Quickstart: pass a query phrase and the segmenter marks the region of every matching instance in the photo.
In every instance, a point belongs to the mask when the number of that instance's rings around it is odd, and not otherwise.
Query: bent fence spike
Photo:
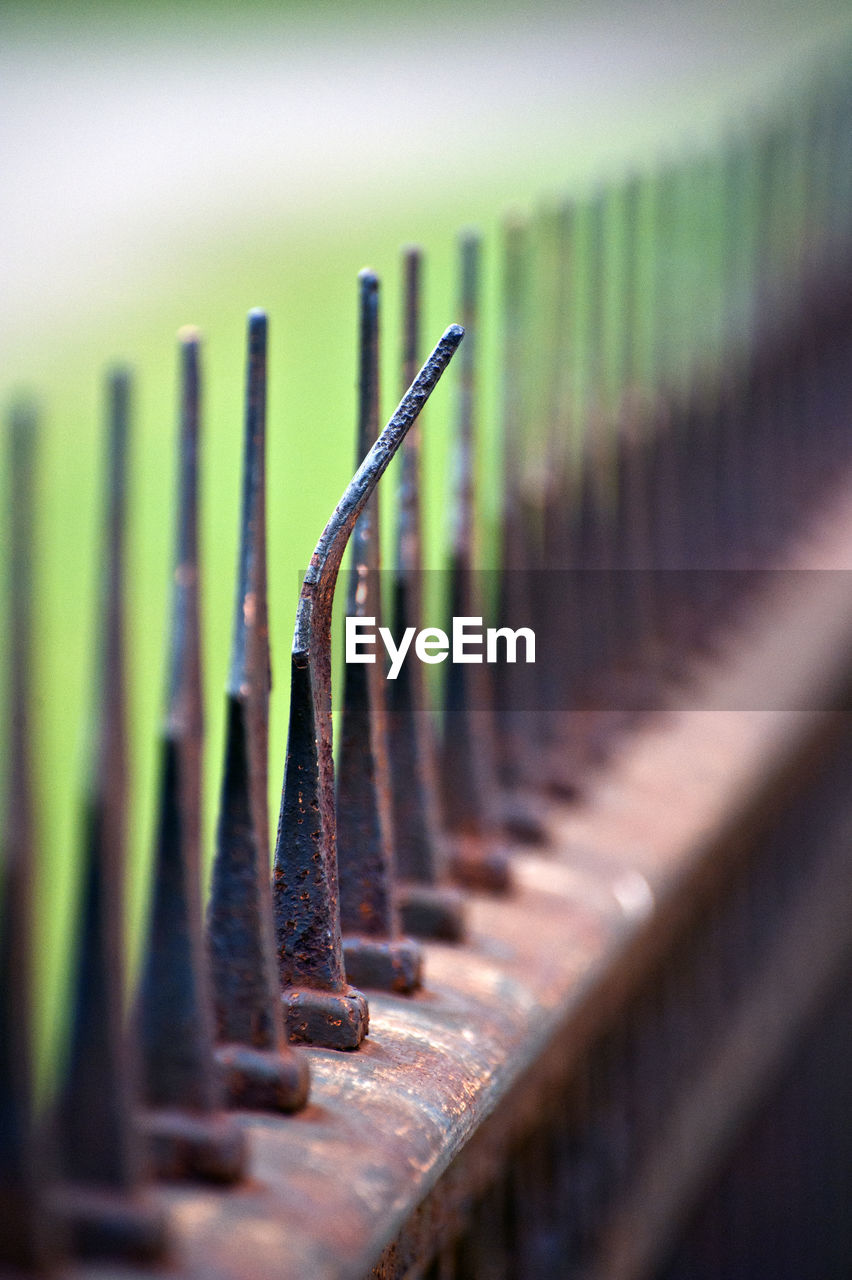
[[[100,661],[101,684],[95,747],[84,818],[80,944],[76,970],[68,1060],[59,1100],[60,1154],[64,1178],[56,1200],[74,1252],[87,1256],[150,1260],[162,1255],[168,1243],[164,1208],[148,1192],[142,1145],[135,1118],[133,1041],[127,1032],[124,1010],[125,932],[124,880],[128,786],[124,638],[124,549],[130,374],[118,369],[109,379],[109,456]]]
[[[271,894],[268,804],[268,731],[271,678],[268,629],[265,473],[265,425],[267,318],[260,310],[249,315],[243,487],[239,560],[231,661],[228,679],[225,760],[212,887],[207,920],[219,1064],[224,1071],[230,1105],[268,1110],[295,1111],[306,1103],[309,1087],[308,1062],[287,1044],[276,967]]]
[[[32,883],[34,854],[37,842],[29,719],[32,648],[32,565],[36,415],[32,406],[21,404],[12,410],[8,439],[9,511],[8,587],[5,598],[9,631],[7,712],[8,748],[5,765],[5,805],[0,853],[0,1116],[0,1273],[43,1273],[53,1266],[58,1250],[56,1224],[44,1189],[48,1168],[33,1097]]]
[[[445,333],[345,491],[318,542],[300,594],[291,659],[290,725],[274,869],[274,901],[280,975],[290,1037],[335,1048],[356,1049],[368,1030],[368,1008],[363,994],[345,984],[337,880],[336,825],[331,713],[331,621],[334,592],[341,560],[352,530],[373,489],[449,363],[465,332],[454,324]]]
[[[444,687],[444,719],[440,758],[442,798],[451,844],[451,866],[455,880],[466,887],[504,894],[511,886],[508,850],[498,841],[499,792],[493,748],[491,708],[483,665],[447,662]],[[467,339],[462,355],[456,438],[449,583],[448,618],[480,615],[473,576],[474,472],[474,433],[476,354],[475,346],[478,311],[480,238],[477,232],[466,232],[461,239],[461,302]]]
[[[244,1132],[222,1108],[223,1090],[214,1057],[207,965],[202,936],[201,855],[203,718],[199,608],[198,509],[199,337],[193,329],[180,333],[180,420],[177,541],[173,585],[167,714],[161,741],[160,805],[155,850],[151,914],[137,1013],[141,1044],[144,1111],[141,1122],[156,1175],[173,1179],[191,1177],[228,1184],[245,1176],[248,1149]]]
[[[459,942],[465,934],[465,906],[463,894],[447,882],[447,853],[441,826],[434,733],[421,663],[405,662],[388,688],[388,736],[399,910],[404,929],[417,937]],[[420,468],[421,423],[417,421],[402,444],[397,509],[396,554],[393,576],[393,631],[397,644],[410,626],[421,630],[423,573],[421,527]],[[404,251],[404,319],[402,365],[403,387],[409,386],[416,374],[420,337],[422,250],[412,246]]]
[[[338,868],[344,963],[347,979],[356,986],[406,993],[416,990],[422,983],[422,949],[415,941],[401,936],[395,896],[392,819],[386,730],[385,673],[380,662],[346,664],[336,791]],[[359,275],[359,394],[356,459],[359,463],[374,443],[379,431],[379,280],[370,270]],[[353,528],[347,608],[347,616],[370,618],[377,629],[381,624],[381,597],[378,492],[374,492]]]

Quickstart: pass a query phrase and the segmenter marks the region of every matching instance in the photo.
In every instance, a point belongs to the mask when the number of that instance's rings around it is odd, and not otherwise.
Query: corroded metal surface
[[[255,309],[248,319],[242,510],[231,658],[226,695],[226,748],[207,929],[218,1046],[217,1054],[232,1105],[290,1112],[306,1104],[309,1082],[307,1063],[292,1052],[286,1039],[275,958],[271,892],[269,881],[268,752],[269,699],[271,684],[267,595],[265,450],[266,433],[267,316]]]
[[[417,936],[452,941],[462,938],[465,928],[465,909],[462,893],[449,884],[446,847],[439,799],[435,731],[421,663],[406,662],[388,689],[388,733],[399,909],[405,930]],[[406,437],[401,450],[393,589],[392,626],[397,645],[410,625],[418,632],[423,626],[422,606],[421,449],[422,424],[418,419]],[[420,344],[421,287],[423,256],[419,247],[409,247],[404,254],[404,302],[402,384],[408,386],[416,374]]]
[[[0,836],[0,1113],[4,1136],[0,1148],[0,1265],[31,1272],[50,1266],[56,1251],[56,1224],[45,1195],[45,1178],[51,1171],[41,1143],[32,1079],[33,1037],[33,861],[37,845],[30,721],[29,661],[32,643],[33,584],[32,562],[37,426],[35,407],[21,404],[14,408],[9,425],[7,464],[10,482],[6,526],[9,538],[8,618],[10,633],[7,703],[7,751],[3,766],[3,809]]]
[[[244,1136],[223,1111],[224,1094],[214,1058],[212,1016],[202,930],[201,861],[203,705],[202,701],[198,547],[199,341],[196,332],[181,334],[181,410],[177,515],[177,546],[174,571],[167,713],[161,744],[160,804],[155,851],[153,895],[137,1013],[142,1062],[143,1127],[152,1164],[159,1177],[197,1176],[225,1183],[237,1181],[246,1171],[248,1152]]]
[[[356,986],[409,993],[421,984],[423,959],[418,942],[401,934],[395,891],[394,837],[388,752],[384,665],[376,654],[372,663],[346,663],[345,671],[336,796],[338,879],[345,968],[348,980]],[[379,333],[380,297],[378,277],[366,270],[359,277],[360,330],[359,337],[359,400],[356,453],[356,466],[366,457],[379,432]],[[377,633],[382,624],[378,491],[374,491],[353,529],[346,616],[370,620]]]
[[[367,1031],[368,1011],[364,996],[345,982],[337,884],[336,826],[331,716],[331,615],[337,576],[347,542],[378,481],[448,365],[465,333],[459,326],[449,326],[353,478],[319,540],[301,591],[292,650],[290,724],[274,869],[274,900],[279,966],[291,1038],[343,1048],[357,1048]]]
[[[512,885],[508,850],[500,839],[499,812],[500,800],[494,742],[494,727],[483,665],[448,662],[444,674],[442,735],[440,757],[440,777],[443,812],[451,845],[451,864],[454,877],[466,887],[504,894]],[[468,337],[462,352],[454,454],[452,518],[446,607],[449,635],[453,618],[482,616],[482,606],[476,601],[474,473],[477,402],[477,349],[479,320],[481,237],[470,230],[459,241],[461,312]]]
[[[166,1221],[160,1205],[147,1195],[144,1154],[134,1118],[135,1042],[127,1033],[124,1009],[125,905],[124,899],[127,811],[127,751],[124,625],[124,563],[130,375],[124,370],[114,372],[108,382],[108,457],[105,525],[105,571],[103,575],[96,740],[85,813],[80,956],[77,964],[68,1063],[60,1088],[59,1119],[62,1185],[55,1199],[72,1249],[83,1255],[152,1259],[162,1254],[166,1243]]]
[[[356,1057],[310,1050],[314,1085],[311,1105],[292,1123],[246,1116],[255,1154],[251,1184],[224,1200],[178,1188],[168,1193],[181,1246],[172,1274],[212,1277],[363,1277],[404,1227],[442,1232],[476,1176],[484,1187],[518,1136],[539,1116],[554,1082],[562,1081],[641,980],[642,972],[669,948],[679,917],[723,882],[748,837],[768,823],[814,748],[843,722],[843,713],[823,710],[827,695],[844,687],[849,677],[850,622],[848,599],[835,574],[800,575],[795,597],[780,583],[765,598],[738,642],[738,659],[704,676],[707,692],[727,687],[732,708],[707,711],[688,705],[645,727],[592,787],[586,804],[560,811],[558,857],[518,855],[516,896],[472,901],[470,941],[464,946],[427,945],[428,986],[414,998],[373,997],[371,1039]],[[852,505],[848,504],[820,541],[810,543],[824,567],[847,565],[852,536]],[[776,710],[744,711],[734,695],[757,682]],[[826,968],[848,952],[845,928],[824,938]],[[442,1188],[448,1198],[430,1227],[417,1214]],[[454,1183],[455,1158],[478,1149],[479,1173],[474,1164]],[[850,892],[848,865],[844,859],[833,896]]]

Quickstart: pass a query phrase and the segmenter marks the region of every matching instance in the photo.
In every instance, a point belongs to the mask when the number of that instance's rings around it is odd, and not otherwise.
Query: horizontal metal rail
[[[734,656],[706,664],[703,680],[708,706],[729,695],[733,709],[701,709],[701,693],[639,730],[578,806],[558,812],[555,853],[516,852],[517,894],[472,900],[469,940],[461,946],[427,944],[428,984],[415,998],[371,995],[371,1035],[356,1055],[311,1048],[312,1101],[296,1118],[244,1116],[254,1152],[251,1181],[227,1195],[181,1186],[164,1191],[178,1236],[175,1263],[161,1274],[210,1278],[354,1277],[420,1274],[442,1243],[448,1245],[519,1139],[535,1130],[602,1031],[621,1018],[651,969],[669,954],[685,923],[705,910],[819,759],[849,726],[842,704],[852,670],[852,619],[842,582],[852,544],[852,502],[846,493],[807,544],[807,562],[826,571],[773,578],[744,623],[724,639]],[[602,1237],[600,1261],[590,1274],[606,1278],[644,1275],[812,1009],[851,957],[852,863],[843,844],[829,849],[796,903],[694,1082],[677,1101],[644,1156],[636,1191],[617,1204]],[[765,693],[766,710],[737,708],[737,690]]]

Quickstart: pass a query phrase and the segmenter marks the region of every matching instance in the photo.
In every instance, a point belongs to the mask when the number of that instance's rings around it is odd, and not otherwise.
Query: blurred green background
[[[353,468],[356,272],[370,264],[384,280],[384,408],[391,412],[399,389],[399,248],[414,240],[426,248],[424,343],[432,343],[455,314],[455,233],[473,223],[485,233],[479,468],[483,546],[490,546],[498,468],[499,226],[507,209],[531,214],[567,195],[582,198],[604,180],[714,145],[730,130],[751,129],[806,80],[814,55],[849,37],[848,0],[761,0],[731,6],[706,2],[509,4],[426,0],[419,4],[196,3],[30,2],[0,10],[2,314],[0,318],[0,399],[34,392],[44,413],[39,462],[37,646],[33,674],[41,835],[39,935],[40,1061],[48,1070],[67,990],[81,787],[89,751],[102,462],[104,370],[117,359],[136,369],[128,612],[133,712],[132,935],[138,947],[154,818],[157,725],[161,711],[174,510],[176,390],[175,331],[192,321],[204,334],[203,506],[204,606],[208,733],[206,769],[209,862],[222,757],[223,691],[230,635],[238,517],[244,325],[247,309],[258,304],[270,311],[269,542],[273,675],[270,800],[276,820],[286,737],[288,653],[301,571]],[[453,378],[438,389],[425,422],[427,567],[442,565]],[[702,341],[700,305],[714,281],[703,247],[717,214],[706,188],[696,212],[691,283],[671,332]],[[384,538],[390,539],[393,477],[384,482]]]

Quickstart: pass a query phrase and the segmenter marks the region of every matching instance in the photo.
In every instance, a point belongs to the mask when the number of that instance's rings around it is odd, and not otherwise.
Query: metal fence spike
[[[615,208],[614,191],[604,188],[595,193],[588,207],[588,263],[586,305],[588,327],[586,423],[580,453],[575,537],[578,595],[576,606],[583,623],[577,636],[580,666],[577,683],[578,705],[585,709],[583,742],[586,765],[600,765],[606,760],[625,722],[610,680],[618,655],[614,568],[614,543],[615,493],[613,460],[615,403],[615,363],[611,340],[612,302],[609,284],[613,271],[612,219]]]
[[[33,983],[32,979],[33,863],[37,841],[30,728],[30,683],[33,645],[32,622],[32,561],[37,419],[34,407],[22,403],[12,410],[8,438],[9,515],[8,588],[5,599],[9,630],[7,712],[8,733],[5,765],[5,805],[0,853],[0,1116],[0,1273],[44,1272],[58,1254],[57,1224],[45,1189],[49,1168],[42,1129],[35,1111],[33,1073]]]
[[[236,1182],[246,1172],[248,1149],[244,1131],[222,1110],[223,1092],[214,1056],[207,964],[202,933],[201,864],[203,715],[199,610],[198,491],[199,415],[199,339],[196,331],[183,331],[180,338],[181,394],[176,562],[174,567],[167,715],[161,742],[160,804],[155,851],[151,914],[137,1013],[141,1044],[144,1111],[143,1126],[153,1167],[161,1178],[198,1177],[218,1182]]]
[[[537,664],[531,678],[537,681],[538,706],[542,709],[543,775],[547,792],[560,799],[576,800],[583,780],[582,737],[576,717],[569,714],[577,695],[582,640],[580,632],[591,624],[576,606],[581,589],[575,569],[578,473],[577,444],[573,431],[572,383],[578,372],[577,327],[575,321],[578,270],[579,210],[568,200],[557,207],[544,232],[552,247],[547,259],[553,279],[545,318],[553,337],[545,349],[548,363],[543,375],[548,389],[547,415],[550,425],[544,444],[546,461],[540,490],[529,495],[537,517],[538,543],[534,563],[540,573],[557,572],[558,589],[534,591],[532,600],[538,640]]]
[[[551,726],[543,708],[549,704],[539,697],[540,671],[549,654],[559,674],[566,664],[561,634],[554,645],[545,641],[561,612],[562,590],[546,593],[536,590],[537,561],[532,559],[530,517],[525,492],[523,458],[530,448],[529,361],[531,353],[530,312],[530,227],[514,218],[504,228],[501,305],[502,325],[501,415],[502,485],[499,519],[500,554],[498,567],[497,626],[511,628],[531,626],[539,638],[538,665],[498,663],[493,670],[498,773],[505,792],[504,824],[508,833],[523,844],[546,846],[549,836],[540,801],[533,797],[541,777],[541,755]],[[562,371],[559,379],[552,373],[551,396],[554,400],[567,363],[564,341],[568,262],[561,217],[557,220],[556,265],[556,313],[554,317],[552,363]],[[563,520],[566,503],[563,483],[566,442],[560,439],[558,459],[554,456],[541,498],[543,511],[536,513],[536,535],[544,538],[550,513],[558,512]],[[548,486],[560,490],[558,503]]]
[[[648,470],[649,434],[648,414],[641,388],[641,276],[642,219],[646,191],[640,176],[631,174],[621,193],[620,210],[623,267],[621,292],[624,304],[619,319],[621,343],[622,390],[614,443],[615,495],[614,536],[614,592],[618,609],[617,656],[622,672],[622,684],[627,708],[650,709],[658,705],[661,694],[656,639],[654,581],[652,576]]]
[[[405,661],[396,679],[388,685],[388,732],[399,909],[404,929],[417,937],[459,942],[465,933],[464,895],[448,883],[447,851],[441,825],[434,732],[421,663]],[[393,576],[393,631],[397,643],[408,627],[422,628],[423,563],[422,559],[420,454],[422,427],[418,419],[402,443],[399,477],[395,562]],[[409,385],[417,373],[420,335],[422,252],[415,246],[404,251],[404,309],[402,367],[403,388]]]
[[[455,879],[466,887],[501,893],[510,889],[511,877],[508,851],[499,839],[499,793],[494,755],[493,726],[482,664],[445,663],[443,735],[440,756],[442,799],[451,845],[451,865]],[[462,354],[454,465],[454,482],[447,610],[449,618],[482,616],[474,585],[474,423],[476,408],[477,341],[481,241],[477,232],[467,232],[460,239],[461,273],[461,305],[467,338]]]
[[[363,994],[345,985],[337,885],[336,825],[331,714],[331,616],[335,585],[343,553],[356,522],[379,479],[459,346],[464,330],[458,326],[449,327],[352,479],[318,542],[300,594],[291,659],[290,725],[274,869],[274,899],[280,973],[291,1038],[339,1048],[356,1048],[368,1030],[368,1008]]]
[[[401,937],[395,895],[392,815],[387,744],[384,668],[379,659],[372,663],[345,665],[336,794],[338,871],[344,962],[347,979],[356,986],[410,993],[422,984],[422,950],[414,940]],[[359,277],[359,393],[356,462],[364,458],[377,439],[379,427],[379,280],[373,272],[363,271]],[[347,616],[373,619],[375,628],[382,626],[378,494],[375,490],[360,514],[352,532],[347,607]]]
[[[124,638],[124,552],[130,374],[119,369],[109,379],[109,456],[101,632],[100,691],[96,740],[85,810],[80,923],[68,1061],[59,1104],[60,1155],[64,1179],[57,1202],[75,1252],[88,1256],[115,1256],[139,1260],[160,1257],[167,1244],[166,1219],[161,1203],[147,1193],[141,1138],[135,1122],[133,1039],[129,1036],[124,1008],[125,926],[124,881],[128,786]]]
[[[268,800],[268,730],[271,681],[268,626],[266,537],[265,436],[267,321],[265,314],[256,310],[249,315],[243,490],[238,577],[231,661],[227,692],[226,750],[212,888],[207,921],[219,1062],[224,1070],[231,1105],[293,1112],[306,1103],[309,1085],[308,1063],[287,1044],[276,967],[271,893]]]

